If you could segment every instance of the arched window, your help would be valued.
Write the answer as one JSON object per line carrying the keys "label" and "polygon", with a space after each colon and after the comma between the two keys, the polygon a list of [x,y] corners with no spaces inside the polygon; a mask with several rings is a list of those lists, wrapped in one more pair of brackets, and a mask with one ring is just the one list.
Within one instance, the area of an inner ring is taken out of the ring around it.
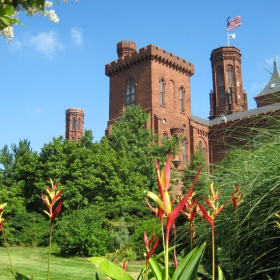
{"label": "arched window", "polygon": [[133,79],[131,78],[129,78],[127,83],[126,86],[126,99],[125,104],[126,102],[126,107],[129,106],[131,106],[133,109],[135,106],[135,83]]}
{"label": "arched window", "polygon": [[220,105],[226,104],[225,103],[225,98],[224,81],[224,75],[223,68],[221,67],[219,67],[217,71],[218,85],[218,89],[219,101]]}
{"label": "arched window", "polygon": [[202,152],[202,141],[200,139],[199,144],[199,148]]}
{"label": "arched window", "polygon": [[164,81],[162,78],[160,81],[160,105],[164,106],[165,104],[165,92]]}
{"label": "arched window", "polygon": [[163,134],[163,141],[166,141],[168,138],[167,133],[165,131]]}
{"label": "arched window", "polygon": [[180,91],[179,89],[180,95],[180,111],[183,112],[184,112],[184,94],[185,96],[183,87],[180,87]]}
{"label": "arched window", "polygon": [[76,119],[74,116],[72,119],[72,130],[75,130],[76,128]]}
{"label": "arched window", "polygon": [[182,141],[182,146],[183,158],[183,162],[186,162],[187,160],[187,140],[184,138]]}
{"label": "arched window", "polygon": [[80,123],[81,121],[79,117],[78,122],[78,131],[80,131]]}
{"label": "arched window", "polygon": [[230,64],[229,66],[228,64],[227,68],[226,72],[227,71],[228,87],[228,92],[230,92],[230,88],[233,84],[234,86],[234,79],[233,72],[233,68]]}
{"label": "arched window", "polygon": [[207,149],[203,148],[203,152],[204,160],[206,160],[206,150]]}

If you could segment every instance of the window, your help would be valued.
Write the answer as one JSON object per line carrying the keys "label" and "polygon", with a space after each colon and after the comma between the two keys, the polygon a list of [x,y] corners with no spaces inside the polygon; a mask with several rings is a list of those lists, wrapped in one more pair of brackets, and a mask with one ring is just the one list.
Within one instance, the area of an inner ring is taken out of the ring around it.
{"label": "window", "polygon": [[202,152],[202,141],[199,141],[199,148]]}
{"label": "window", "polygon": [[163,134],[163,141],[166,141],[168,138],[167,133],[165,131]]}
{"label": "window", "polygon": [[126,102],[125,100],[126,107],[131,106],[133,109],[135,106],[135,83],[133,79],[131,78],[130,77],[126,85]]}
{"label": "window", "polygon": [[180,91],[179,89],[180,95],[180,111],[183,112],[184,112],[184,91],[183,87],[180,87]]}
{"label": "window", "polygon": [[78,131],[80,131],[80,121],[81,121],[79,117],[78,122]]}
{"label": "window", "polygon": [[219,104],[221,105],[225,104],[225,98],[224,81],[224,75],[222,67],[219,67],[217,71],[218,83],[218,88],[219,100]]}
{"label": "window", "polygon": [[74,116],[72,119],[72,130],[75,130],[76,128],[76,120]]}
{"label": "window", "polygon": [[187,140],[185,138],[182,140],[182,144],[183,158],[183,162],[186,162],[187,160]]}
{"label": "window", "polygon": [[164,86],[164,81],[162,78],[160,81],[160,105],[164,106],[165,104],[165,100],[164,102],[165,97]]}
{"label": "window", "polygon": [[233,84],[234,85],[233,70],[233,68],[230,64],[228,67],[227,65],[227,70],[225,71],[227,71],[228,87],[228,92],[230,92],[230,88]]}
{"label": "window", "polygon": [[205,161],[206,159],[206,150],[207,149],[203,148],[203,155]]}

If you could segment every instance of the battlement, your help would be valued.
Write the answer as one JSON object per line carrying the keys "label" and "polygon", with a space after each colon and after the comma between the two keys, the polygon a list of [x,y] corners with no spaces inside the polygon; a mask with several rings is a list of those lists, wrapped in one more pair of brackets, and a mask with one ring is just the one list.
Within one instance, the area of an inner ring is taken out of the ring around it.
{"label": "battlement", "polygon": [[119,41],[121,42],[117,43],[117,53],[119,58],[122,57],[129,55],[135,52],[137,52],[136,45],[136,43],[132,41]]}
{"label": "battlement", "polygon": [[[105,66],[105,73],[107,76],[111,76],[118,72],[122,71],[123,68],[133,67],[134,64],[138,64],[144,61],[149,60],[155,60],[172,67],[179,71],[184,73],[190,76],[194,74],[194,65],[191,63],[185,60],[154,45],[150,44],[151,45],[141,48],[138,53],[135,46],[134,51],[120,57],[116,60],[110,63]],[[131,48],[135,43],[130,41],[122,41],[117,44],[117,48],[122,48],[125,44]]]}
{"label": "battlement", "polygon": [[83,110],[79,108],[70,108],[66,110],[66,114],[75,113],[84,114],[84,110]]}
{"label": "battlement", "polygon": [[211,53],[210,61],[211,59],[212,63],[215,62],[221,58],[219,57],[221,57],[226,60],[235,58],[236,59],[240,61],[241,59],[241,54],[239,49],[235,47],[231,46],[224,46],[213,50]]}

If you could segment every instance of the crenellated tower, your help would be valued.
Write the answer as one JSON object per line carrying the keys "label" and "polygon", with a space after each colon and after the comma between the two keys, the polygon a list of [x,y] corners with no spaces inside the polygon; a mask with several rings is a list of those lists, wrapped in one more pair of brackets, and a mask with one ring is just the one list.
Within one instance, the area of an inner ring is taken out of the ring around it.
{"label": "crenellated tower", "polygon": [[110,63],[105,66],[105,73],[110,79],[109,115],[108,128],[105,135],[109,135],[110,126],[117,120],[118,120],[122,111],[129,106],[132,107],[139,105],[151,116],[145,127],[160,135],[161,139],[165,139],[169,138],[173,135],[182,138],[181,147],[181,152],[176,159],[176,167],[181,166],[190,160],[190,156],[192,147],[191,142],[190,122],[191,114],[190,78],[194,73],[194,65],[176,55],[154,45],[149,45],[138,50],[136,48],[136,44],[132,41],[122,41],[117,44],[117,49],[118,59]]}
{"label": "crenellated tower", "polygon": [[228,46],[224,46],[213,50],[210,57],[212,68],[213,89],[210,93],[210,113],[209,120],[225,115],[234,114],[238,112],[248,110],[247,99],[247,94],[243,90],[242,74],[241,59],[241,55],[240,50],[235,47]]}
{"label": "crenellated tower", "polygon": [[124,41],[124,40],[117,43],[117,50],[118,58],[126,56],[131,54],[137,52],[136,45],[136,43],[132,41]]}
{"label": "crenellated tower", "polygon": [[83,136],[84,126],[84,110],[77,108],[70,108],[66,110],[66,131],[65,138],[69,140],[76,141],[77,141]]}

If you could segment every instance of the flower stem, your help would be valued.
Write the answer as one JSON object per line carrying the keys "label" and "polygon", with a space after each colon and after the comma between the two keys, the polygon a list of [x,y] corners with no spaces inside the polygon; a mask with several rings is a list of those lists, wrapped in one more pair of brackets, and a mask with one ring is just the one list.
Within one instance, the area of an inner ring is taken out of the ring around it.
{"label": "flower stem", "polygon": [[50,232],[49,243],[49,247],[48,262],[48,269],[47,280],[51,279],[50,278],[50,262],[51,250],[52,238],[52,234],[53,224],[51,220],[50,225]]}
{"label": "flower stem", "polygon": [[210,228],[212,228],[212,279],[215,280],[215,238],[214,225]]}
{"label": "flower stem", "polygon": [[169,244],[168,244],[169,242],[167,238],[166,237],[165,248],[165,280],[168,280],[169,276],[169,252],[168,253],[169,249]]}
{"label": "flower stem", "polygon": [[11,258],[8,245],[5,234],[4,228],[2,228],[2,235],[4,240],[5,246],[7,250],[7,253],[8,255],[11,268],[11,271],[13,275],[13,278],[16,280],[15,276],[15,272],[13,267]]}

